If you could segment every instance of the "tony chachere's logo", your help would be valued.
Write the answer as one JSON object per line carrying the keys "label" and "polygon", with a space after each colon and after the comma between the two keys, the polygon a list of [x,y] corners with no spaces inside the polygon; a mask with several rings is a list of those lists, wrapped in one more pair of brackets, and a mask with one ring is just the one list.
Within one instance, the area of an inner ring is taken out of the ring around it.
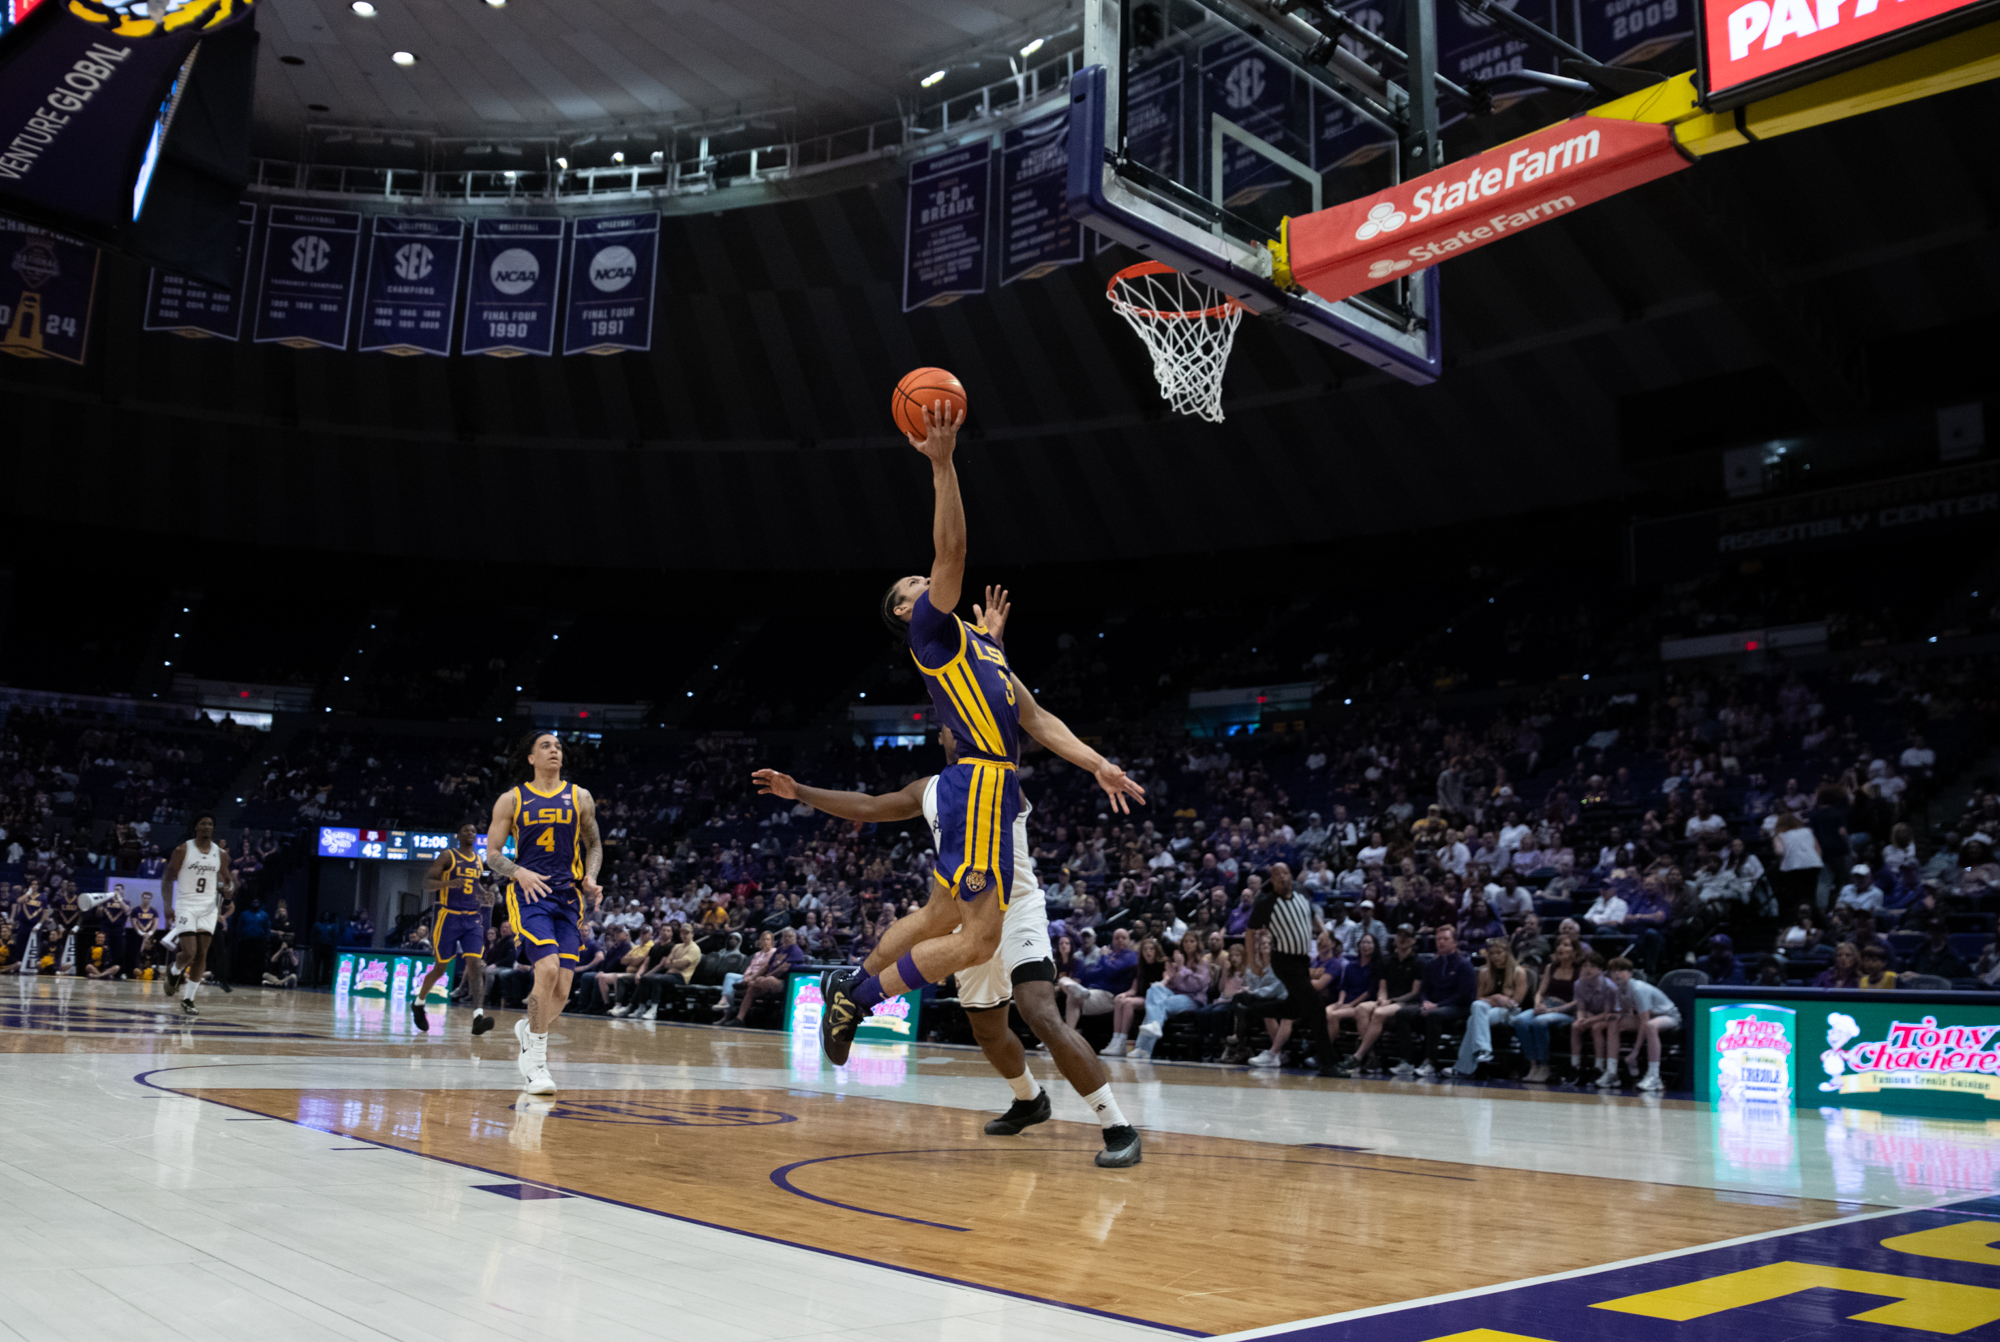
{"label": "tony chachere's logo", "polygon": [[1241,61],[1230,70],[1224,81],[1225,100],[1231,109],[1239,112],[1254,105],[1264,95],[1266,88],[1263,61],[1253,57]]}
{"label": "tony chachere's logo", "polygon": [[612,245],[598,252],[589,265],[589,278],[594,287],[602,292],[610,293],[622,290],[636,278],[638,260],[631,250],[621,245]]}
{"label": "tony chachere's logo", "polygon": [[516,296],[530,290],[539,281],[539,263],[534,254],[526,249],[510,248],[498,254],[493,260],[489,269],[489,279],[494,288],[504,295]]}
{"label": "tony chachere's logo", "polygon": [[1395,232],[1409,220],[1407,214],[1398,209],[1392,201],[1381,201],[1371,207],[1364,222],[1358,227],[1355,236],[1360,241],[1370,240],[1381,234]]}
{"label": "tony chachere's logo", "polygon": [[394,264],[397,277],[405,281],[422,280],[430,274],[433,268],[434,254],[428,246],[412,241],[397,249],[394,255]]}
{"label": "tony chachere's logo", "polygon": [[303,274],[316,274],[326,269],[330,263],[332,249],[326,240],[315,235],[306,235],[296,240],[291,246],[291,262],[294,268]]}

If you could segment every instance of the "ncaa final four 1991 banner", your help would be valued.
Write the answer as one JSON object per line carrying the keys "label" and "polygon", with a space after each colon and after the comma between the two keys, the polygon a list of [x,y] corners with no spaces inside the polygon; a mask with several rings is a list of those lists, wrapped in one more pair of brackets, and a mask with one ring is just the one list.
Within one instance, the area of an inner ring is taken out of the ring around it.
{"label": "ncaa final four 1991 banner", "polygon": [[511,358],[525,355],[550,356],[553,352],[565,222],[554,218],[483,218],[473,221],[472,253],[461,352]]}
{"label": "ncaa final four 1991 banner", "polygon": [[448,355],[454,321],[457,286],[465,223],[456,219],[377,216],[372,221],[359,348],[363,352],[379,351],[400,355]]}
{"label": "ncaa final four 1991 banner", "polygon": [[257,297],[255,342],[280,343],[295,348],[346,348],[355,276],[359,258],[362,218],[358,213],[273,206],[269,211]]}
{"label": "ncaa final four 1991 banner", "polygon": [[650,350],[660,216],[656,212],[638,215],[583,219],[574,222],[564,345],[565,353],[610,354],[627,350]]}

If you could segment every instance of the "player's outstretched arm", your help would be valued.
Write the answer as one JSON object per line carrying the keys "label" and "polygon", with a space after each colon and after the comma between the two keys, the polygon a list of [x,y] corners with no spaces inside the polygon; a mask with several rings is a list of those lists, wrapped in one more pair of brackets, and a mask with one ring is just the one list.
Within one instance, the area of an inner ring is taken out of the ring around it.
{"label": "player's outstretched arm", "polygon": [[961,595],[966,554],[966,529],[963,505],[953,459],[957,434],[966,414],[962,409],[953,414],[942,400],[924,410],[926,434],[921,440],[911,435],[909,442],[932,462],[935,497],[934,522],[934,562],[930,577],[929,597],[933,608],[946,615],[955,610]]}
{"label": "player's outstretched arm", "polygon": [[1129,798],[1145,803],[1145,789],[1128,777],[1123,769],[1109,761],[1083,741],[1056,715],[1041,709],[1018,675],[1012,675],[1018,718],[1022,730],[1048,749],[1069,762],[1091,773],[1108,796],[1113,810],[1120,813],[1129,813]]}
{"label": "player's outstretched arm", "polygon": [[489,826],[486,865],[498,879],[513,882],[524,895],[534,897],[546,894],[550,888],[548,881],[539,874],[525,868],[504,854],[504,845],[511,834],[516,815],[517,797],[511,788],[496,801]]}
{"label": "player's outstretched arm", "polygon": [[583,893],[590,898],[590,907],[595,908],[601,900],[603,891],[597,880],[603,858],[603,848],[595,811],[594,799],[586,789],[577,786],[573,791],[578,803],[578,839],[584,850],[584,874],[582,884]]}
{"label": "player's outstretched arm", "polygon": [[824,790],[800,784],[789,775],[768,768],[754,771],[751,777],[762,795],[771,795],[792,800],[801,800],[816,809],[839,818],[869,822],[890,822],[915,818],[922,815],[922,796],[927,779],[920,778],[897,792],[880,796],[856,792]]}

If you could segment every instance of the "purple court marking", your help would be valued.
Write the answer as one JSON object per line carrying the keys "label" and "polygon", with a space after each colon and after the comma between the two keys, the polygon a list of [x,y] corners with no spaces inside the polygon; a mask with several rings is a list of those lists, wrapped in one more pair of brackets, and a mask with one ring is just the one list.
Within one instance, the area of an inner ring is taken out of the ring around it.
{"label": "purple court marking", "polygon": [[523,1183],[502,1183],[486,1185],[473,1185],[475,1189],[492,1193],[522,1201],[560,1199],[567,1198],[572,1195],[553,1188]]}
{"label": "purple court marking", "polygon": [[[1000,1297],[1020,1300],[1187,1337],[1210,1337],[1204,1332],[1018,1291],[1010,1290],[751,1231],[558,1185],[549,1186],[571,1197],[825,1256]],[[263,1062],[246,1063],[190,1064],[154,1069],[134,1075],[134,1082],[170,1096],[193,1099],[242,1112],[256,1112],[231,1102],[174,1091],[150,1078],[167,1072],[215,1067],[266,1066]],[[383,1149],[504,1179],[513,1177],[507,1172],[438,1155],[382,1143],[374,1143]],[[371,1140],[299,1120],[279,1118],[283,1122],[364,1142]]]}
{"label": "purple court marking", "polygon": [[[1738,1342],[1886,1342],[1890,1339],[1937,1335],[1851,1319],[1886,1303],[1884,1295],[1816,1287],[1679,1322],[1594,1307],[1647,1292],[1695,1283],[1776,1263],[1795,1263],[1993,1288],[1992,1268],[1886,1248],[1883,1240],[1961,1222],[2000,1201],[1989,1197],[1958,1206],[1905,1212],[1871,1212],[1847,1219],[1514,1285],[1501,1285],[1427,1303],[1387,1306],[1285,1327],[1256,1330],[1254,1337],[1294,1342],[1423,1342],[1482,1329],[1550,1342]],[[1976,1330],[1979,1337],[1995,1335],[1992,1325]]]}
{"label": "purple court marking", "polygon": [[545,1117],[614,1124],[652,1124],[670,1126],[765,1126],[796,1122],[796,1116],[779,1111],[758,1109],[743,1106],[642,1100],[633,1101],[565,1103],[558,1101]]}

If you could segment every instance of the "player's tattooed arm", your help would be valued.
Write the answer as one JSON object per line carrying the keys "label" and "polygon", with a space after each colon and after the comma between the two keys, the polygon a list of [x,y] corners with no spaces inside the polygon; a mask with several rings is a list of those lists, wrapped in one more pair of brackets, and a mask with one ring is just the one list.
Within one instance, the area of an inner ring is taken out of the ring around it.
{"label": "player's tattooed arm", "polygon": [[582,885],[584,893],[592,898],[592,908],[601,900],[603,891],[597,880],[603,858],[603,846],[595,812],[594,799],[587,790],[577,787],[579,841],[584,847],[584,873]]}

